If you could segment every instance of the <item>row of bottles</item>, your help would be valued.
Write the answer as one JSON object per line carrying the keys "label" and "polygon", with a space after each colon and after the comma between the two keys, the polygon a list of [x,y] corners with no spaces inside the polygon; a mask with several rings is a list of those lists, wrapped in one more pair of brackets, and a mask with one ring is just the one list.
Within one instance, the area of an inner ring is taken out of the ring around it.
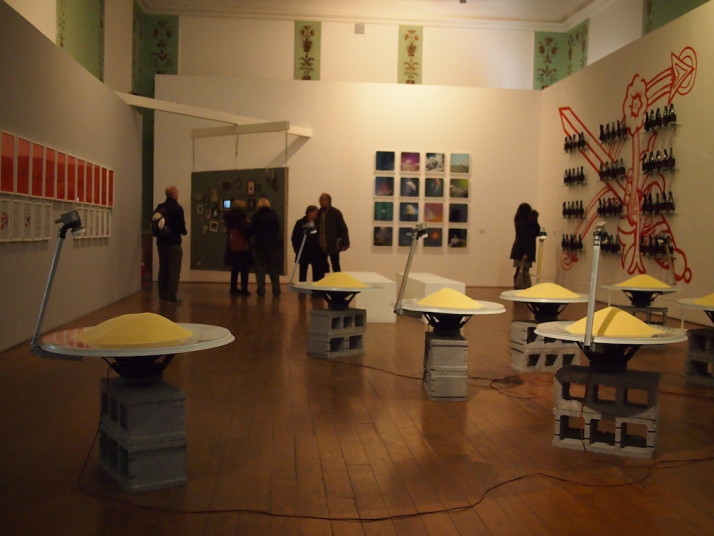
{"label": "row of bottles", "polygon": [[585,176],[584,167],[580,166],[579,168],[575,168],[569,169],[565,171],[563,179],[563,183],[567,185],[576,184],[581,184],[585,183]]}
{"label": "row of bottles", "polygon": [[603,143],[613,143],[617,141],[621,141],[626,139],[628,134],[627,127],[625,121],[618,120],[610,124],[600,124],[599,127],[600,131],[599,136],[599,140]]}
{"label": "row of bottles", "polygon": [[664,257],[669,253],[670,257],[674,252],[674,248],[670,237],[665,235],[651,236],[653,235],[641,236],[639,248],[642,255],[653,257]]}
{"label": "row of bottles", "polygon": [[622,211],[623,205],[621,201],[617,198],[612,197],[608,197],[607,199],[598,198],[598,204],[597,211],[598,215],[606,217],[620,216]]}
{"label": "row of bottles", "polygon": [[561,250],[572,251],[583,251],[583,242],[582,235],[570,234],[568,235],[562,235],[561,246]]}
{"label": "row of bottles", "polygon": [[661,112],[659,106],[658,108],[645,113],[645,120],[644,125],[645,131],[648,131],[675,125],[677,118],[674,108],[674,104],[670,102],[669,107],[665,106]]}
{"label": "row of bottles", "polygon": [[618,239],[618,237],[613,235],[606,232],[603,232],[601,236],[601,251],[604,253],[610,253],[615,254],[620,253],[622,245]]}
{"label": "row of bottles", "polygon": [[581,201],[563,202],[562,207],[562,216],[565,218],[582,218],[585,216],[585,212],[582,199]]}
{"label": "row of bottles", "polygon": [[644,195],[641,208],[643,213],[652,215],[656,215],[666,213],[675,213],[675,204],[672,192],[670,190],[668,193],[662,192],[663,193],[656,192],[655,196],[653,197],[651,192]]}
{"label": "row of bottles", "polygon": [[572,135],[573,136],[566,136],[564,140],[564,150],[567,152],[571,152],[583,149],[586,147],[586,144],[584,132],[580,132]]}
{"label": "row of bottles", "polygon": [[621,157],[619,160],[608,162],[601,162],[598,174],[600,179],[604,181],[615,179],[625,178],[626,174],[626,169],[624,161]]}
{"label": "row of bottles", "polygon": [[658,150],[656,152],[652,151],[648,154],[644,153],[642,157],[642,171],[645,173],[649,173],[663,171],[673,171],[675,167],[676,161],[672,148],[670,148],[669,154],[665,148],[663,153]]}

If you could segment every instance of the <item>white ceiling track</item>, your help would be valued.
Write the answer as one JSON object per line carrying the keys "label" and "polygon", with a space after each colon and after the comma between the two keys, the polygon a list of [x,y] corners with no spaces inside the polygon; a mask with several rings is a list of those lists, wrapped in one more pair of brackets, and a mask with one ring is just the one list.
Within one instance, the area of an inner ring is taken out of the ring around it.
{"label": "white ceiling track", "polygon": [[226,112],[198,107],[120,92],[115,93],[128,104],[132,106],[224,123],[228,123],[231,126],[195,129],[191,131],[191,138],[197,138],[275,132],[280,132],[305,138],[312,138],[312,129],[291,125],[289,121],[276,121],[270,122]]}

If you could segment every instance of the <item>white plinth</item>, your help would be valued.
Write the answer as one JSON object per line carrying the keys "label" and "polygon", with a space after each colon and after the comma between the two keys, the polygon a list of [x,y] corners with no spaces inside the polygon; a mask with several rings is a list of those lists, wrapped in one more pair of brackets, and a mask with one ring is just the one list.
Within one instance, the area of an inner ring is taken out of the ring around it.
{"label": "white plinth", "polygon": [[377,288],[366,292],[361,292],[357,294],[351,304],[351,306],[359,309],[363,309],[367,311],[367,323],[392,323],[396,322],[396,315],[394,312],[394,302],[396,295],[396,282],[385,277],[375,272],[345,272],[349,275],[361,282]]}
{"label": "white plinth", "polygon": [[[410,272],[407,281],[402,298],[405,299],[420,299],[443,288],[450,288],[465,294],[465,283],[453,280],[429,273]],[[400,286],[403,276],[403,272],[398,272],[396,278]]]}

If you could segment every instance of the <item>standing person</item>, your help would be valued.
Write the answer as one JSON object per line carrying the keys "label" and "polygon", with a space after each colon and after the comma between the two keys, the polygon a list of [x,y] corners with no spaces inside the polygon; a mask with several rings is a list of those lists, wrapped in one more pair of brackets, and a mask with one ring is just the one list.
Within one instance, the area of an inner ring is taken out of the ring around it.
{"label": "standing person", "polygon": [[312,265],[312,275],[313,281],[317,281],[324,276],[324,272],[321,268],[322,259],[320,252],[319,240],[315,223],[318,212],[318,207],[314,205],[309,205],[306,209],[305,216],[296,222],[292,232],[291,241],[296,256],[299,252],[302,244],[302,250],[299,260],[299,281],[303,282],[307,280],[308,267]]}
{"label": "standing person", "polygon": [[[230,294],[237,295],[249,296],[248,286],[249,270],[252,259],[250,244],[250,225],[248,221],[246,210],[247,205],[245,201],[240,199],[232,201],[230,210],[223,215],[227,231],[227,236],[224,263],[231,267],[230,286]],[[241,286],[239,291],[237,284],[239,273]]]}
{"label": "standing person", "polygon": [[270,278],[273,296],[279,296],[281,292],[279,274],[279,265],[282,253],[282,239],[280,235],[280,226],[277,214],[271,207],[270,201],[264,197],[260,197],[257,202],[257,210],[250,225],[250,233],[253,238],[253,250],[256,270],[257,294],[261,297],[265,295],[265,278],[266,272]]}
{"label": "standing person", "polygon": [[521,288],[527,288],[531,286],[529,270],[535,258],[536,246],[536,238],[541,230],[537,220],[538,213],[532,210],[531,206],[527,203],[521,203],[518,207],[514,217],[515,239],[511,250],[510,257],[516,270],[514,276],[514,287],[518,289]]}
{"label": "standing person", "polygon": [[328,193],[322,193],[319,198],[320,209],[316,221],[323,267],[324,271],[323,276],[329,269],[327,261],[327,257],[329,257],[333,272],[341,272],[340,259],[340,252],[348,249],[350,245],[348,230],[341,211],[332,206],[332,198]]}
{"label": "standing person", "polygon": [[177,292],[182,262],[182,236],[187,234],[183,209],[178,202],[179,190],[172,185],[165,188],[166,200],[157,206],[154,214],[161,213],[164,219],[164,226],[169,230],[157,236],[157,247],[159,259],[159,269],[158,280],[159,298],[161,302],[174,304],[178,303]]}

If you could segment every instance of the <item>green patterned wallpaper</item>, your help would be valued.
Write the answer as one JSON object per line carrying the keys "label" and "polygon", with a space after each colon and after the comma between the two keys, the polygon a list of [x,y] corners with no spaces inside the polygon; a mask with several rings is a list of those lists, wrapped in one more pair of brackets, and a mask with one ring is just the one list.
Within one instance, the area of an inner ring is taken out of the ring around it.
{"label": "green patterned wallpaper", "polygon": [[100,80],[103,80],[104,70],[104,0],[57,0],[56,5],[57,33],[57,44],[79,63]]}
{"label": "green patterned wallpaper", "polygon": [[645,0],[643,14],[643,35],[648,33],[662,26],[688,12],[706,3],[709,0]]}
{"label": "green patterned wallpaper", "polygon": [[587,20],[566,32],[535,32],[534,61],[534,76],[533,89],[543,89],[586,66],[587,60],[589,21]]}

